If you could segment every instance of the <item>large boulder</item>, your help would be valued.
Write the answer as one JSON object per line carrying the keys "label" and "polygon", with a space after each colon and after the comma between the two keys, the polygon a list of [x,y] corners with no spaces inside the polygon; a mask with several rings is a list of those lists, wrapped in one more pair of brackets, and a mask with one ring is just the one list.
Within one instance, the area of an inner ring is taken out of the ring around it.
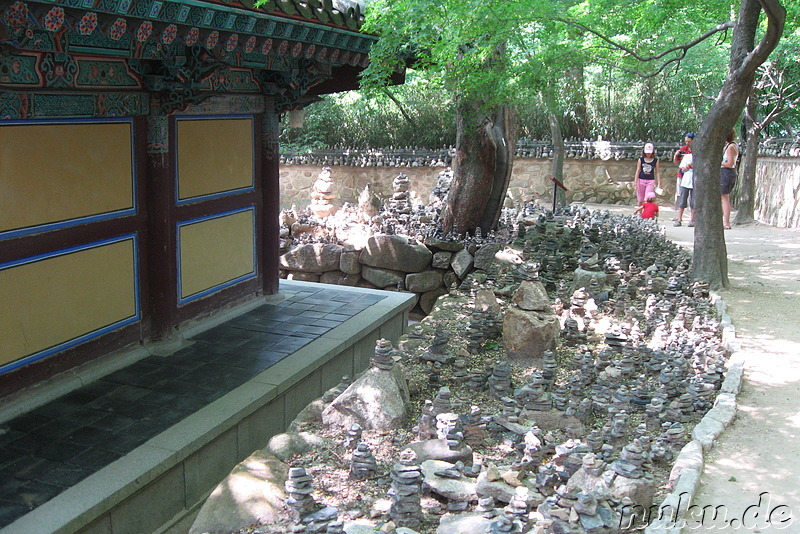
{"label": "large boulder", "polygon": [[433,254],[428,248],[421,244],[409,242],[407,238],[401,236],[379,234],[369,238],[366,245],[359,258],[360,263],[370,266],[405,272],[417,272],[425,270],[430,265]]}
{"label": "large boulder", "polygon": [[636,505],[640,506],[644,509],[649,509],[652,504],[657,489],[652,478],[643,478],[633,479],[617,475],[614,479],[611,485],[611,492],[612,496],[615,500],[620,501],[627,497]]}
{"label": "large boulder", "polygon": [[557,317],[553,312],[547,313],[535,311],[529,311],[514,307],[510,307],[506,312],[503,321],[503,340],[509,357],[516,359],[532,359],[542,357],[545,351],[555,349],[557,340],[560,333],[560,325]]}
{"label": "large boulder", "polygon": [[476,483],[475,479],[462,476],[457,479],[439,476],[436,473],[455,468],[455,464],[438,460],[428,460],[421,463],[421,469],[424,479],[424,483],[429,487],[432,492],[452,501],[463,502],[477,502]]}
{"label": "large boulder", "polygon": [[401,428],[408,416],[409,402],[408,384],[399,366],[395,366],[390,370],[382,370],[372,367],[359,376],[352,384],[323,411],[322,418],[324,424],[349,428],[354,424],[358,424],[363,428],[369,430],[388,430]]}
{"label": "large boulder", "polygon": [[487,532],[491,532],[490,527],[494,520],[486,517],[481,513],[464,513],[460,514],[449,514],[442,516],[438,527],[435,534],[484,534]]}
{"label": "large boulder", "polygon": [[573,292],[578,289],[583,288],[588,289],[591,285],[593,279],[596,280],[598,287],[603,288],[607,282],[607,274],[601,271],[591,271],[578,268],[574,271],[573,280],[570,286],[570,291]]}
{"label": "large boulder", "polygon": [[457,277],[463,279],[473,267],[474,263],[474,258],[465,248],[453,254],[451,261],[451,266]]}
{"label": "large boulder", "polygon": [[314,433],[306,432],[300,432],[298,433],[283,433],[273,436],[269,441],[265,451],[283,462],[288,462],[295,455],[302,455],[314,449],[321,449],[332,446],[331,441]]}
{"label": "large boulder", "polygon": [[482,288],[476,291],[474,309],[485,312],[488,311],[494,312],[498,314],[502,313],[502,308],[493,290],[484,288]]}
{"label": "large boulder", "polygon": [[235,467],[231,472],[212,492],[200,510],[194,522],[189,530],[189,534],[220,534],[238,531],[255,524],[267,524],[286,518],[284,501],[288,498],[284,487],[287,477],[289,466],[265,451],[257,451]]}
{"label": "large boulder", "polygon": [[432,267],[439,269],[445,269],[449,268],[453,253],[448,251],[439,251],[434,253],[432,259]]}
{"label": "large boulder", "polygon": [[322,274],[319,278],[319,283],[351,286],[355,286],[361,278],[358,274],[346,274],[340,271],[330,271]]}
{"label": "large boulder", "polygon": [[523,310],[530,311],[552,311],[552,303],[551,303],[544,286],[541,282],[527,281],[523,281],[512,297],[512,303]]}
{"label": "large boulder", "polygon": [[456,252],[463,249],[464,247],[463,243],[459,241],[452,241],[444,240],[434,237],[430,236],[425,238],[424,242],[427,246],[438,249],[444,251]]}
{"label": "large boulder", "polygon": [[361,266],[358,260],[360,252],[355,250],[345,250],[342,253],[340,259],[339,270],[347,274],[359,274],[361,270]]}
{"label": "large boulder", "polygon": [[409,448],[415,452],[418,464],[430,460],[435,460],[453,463],[460,461],[467,465],[473,465],[473,451],[468,445],[464,444],[457,449],[451,449],[448,444],[446,439],[433,439],[410,443]]}
{"label": "large boulder", "polygon": [[475,269],[488,270],[491,265],[495,260],[495,256],[503,247],[503,245],[496,243],[490,243],[484,245],[477,249],[474,256],[474,265]]}
{"label": "large boulder", "polygon": [[397,284],[405,281],[405,273],[400,271],[387,269],[364,266],[361,272],[363,279],[379,288],[392,287],[397,287]]}
{"label": "large boulder", "polygon": [[280,257],[279,262],[280,267],[292,271],[299,271],[313,273],[321,273],[339,269],[342,246],[333,244],[322,244],[317,243],[298,246]]}
{"label": "large boulder", "polygon": [[417,293],[424,293],[439,288],[443,282],[443,275],[441,271],[429,270],[428,270],[417,273],[411,273],[406,275],[405,282],[406,290]]}

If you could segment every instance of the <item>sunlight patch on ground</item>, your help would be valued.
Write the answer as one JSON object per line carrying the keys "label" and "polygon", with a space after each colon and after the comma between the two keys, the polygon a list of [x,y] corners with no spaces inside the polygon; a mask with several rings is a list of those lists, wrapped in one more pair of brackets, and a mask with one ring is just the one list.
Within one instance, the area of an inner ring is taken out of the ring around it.
{"label": "sunlight patch on ground", "polygon": [[[800,361],[787,361],[791,356],[787,353],[782,355],[759,353],[748,353],[746,357],[747,380],[755,385],[761,385],[769,387],[783,386],[794,383],[800,383]],[[765,346],[762,350],[769,351],[769,347]]]}
{"label": "sunlight patch on ground", "polygon": [[800,411],[798,411],[798,412],[792,415],[787,417],[787,423],[788,423],[795,427],[800,428]]}

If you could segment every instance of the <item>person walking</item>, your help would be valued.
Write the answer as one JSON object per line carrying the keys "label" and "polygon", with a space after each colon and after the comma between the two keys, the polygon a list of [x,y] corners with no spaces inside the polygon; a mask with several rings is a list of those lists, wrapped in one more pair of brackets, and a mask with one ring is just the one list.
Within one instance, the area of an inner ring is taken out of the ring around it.
{"label": "person walking", "polygon": [[680,195],[678,207],[678,214],[674,226],[678,227],[682,226],[682,219],[685,209],[688,207],[690,211],[690,219],[688,224],[689,228],[694,226],[693,197],[693,155],[690,153],[683,156],[680,166],[682,173],[682,178],[680,184]]}
{"label": "person walking", "polygon": [[730,220],[731,209],[730,198],[730,194],[734,186],[737,176],[736,169],[736,165],[739,154],[739,148],[735,141],[735,130],[731,129],[725,146],[723,152],[723,158],[721,163],[720,176],[721,199],[722,207],[724,229],[731,229]]}
{"label": "person walking", "polygon": [[[685,134],[684,143],[673,155],[673,162],[679,166],[676,175],[675,204],[675,209],[679,209],[679,201],[681,194],[681,185],[680,185],[683,174],[680,168],[680,164],[684,156],[692,153],[691,148],[695,135],[692,131]],[[679,220],[676,216],[672,221]]]}
{"label": "person walking", "polygon": [[638,159],[634,180],[634,188],[636,192],[638,204],[642,204],[648,192],[654,192],[656,187],[661,187],[661,182],[659,165],[659,161],[656,155],[653,143],[645,143],[642,154]]}

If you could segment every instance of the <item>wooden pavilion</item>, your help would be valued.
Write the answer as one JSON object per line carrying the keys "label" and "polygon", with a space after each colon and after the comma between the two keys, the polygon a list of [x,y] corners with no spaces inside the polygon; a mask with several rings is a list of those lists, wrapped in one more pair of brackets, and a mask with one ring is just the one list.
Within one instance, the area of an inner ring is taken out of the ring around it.
{"label": "wooden pavilion", "polygon": [[249,0],[23,0],[0,3],[0,397],[125,347],[176,336],[183,325],[238,303],[278,292],[279,116],[313,101],[319,95],[357,88],[358,73],[367,66],[369,49],[377,38],[359,32],[361,6],[346,0],[267,0],[259,9]]}

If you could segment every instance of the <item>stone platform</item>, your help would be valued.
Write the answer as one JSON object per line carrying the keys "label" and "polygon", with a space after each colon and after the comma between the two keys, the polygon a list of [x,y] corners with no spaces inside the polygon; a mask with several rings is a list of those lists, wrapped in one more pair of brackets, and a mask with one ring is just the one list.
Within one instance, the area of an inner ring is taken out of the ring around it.
{"label": "stone platform", "polygon": [[47,386],[0,408],[0,503],[0,534],[86,533],[123,534],[186,532],[204,499],[237,463],[264,446],[272,435],[280,433],[307,404],[338,383],[343,375],[353,376],[368,366],[377,338],[397,340],[405,328],[413,298],[409,294],[281,280],[280,294],[249,305],[184,333],[184,342],[173,350],[156,349],[119,357],[128,364],[110,366],[102,377],[97,370],[69,378],[65,384]]}

